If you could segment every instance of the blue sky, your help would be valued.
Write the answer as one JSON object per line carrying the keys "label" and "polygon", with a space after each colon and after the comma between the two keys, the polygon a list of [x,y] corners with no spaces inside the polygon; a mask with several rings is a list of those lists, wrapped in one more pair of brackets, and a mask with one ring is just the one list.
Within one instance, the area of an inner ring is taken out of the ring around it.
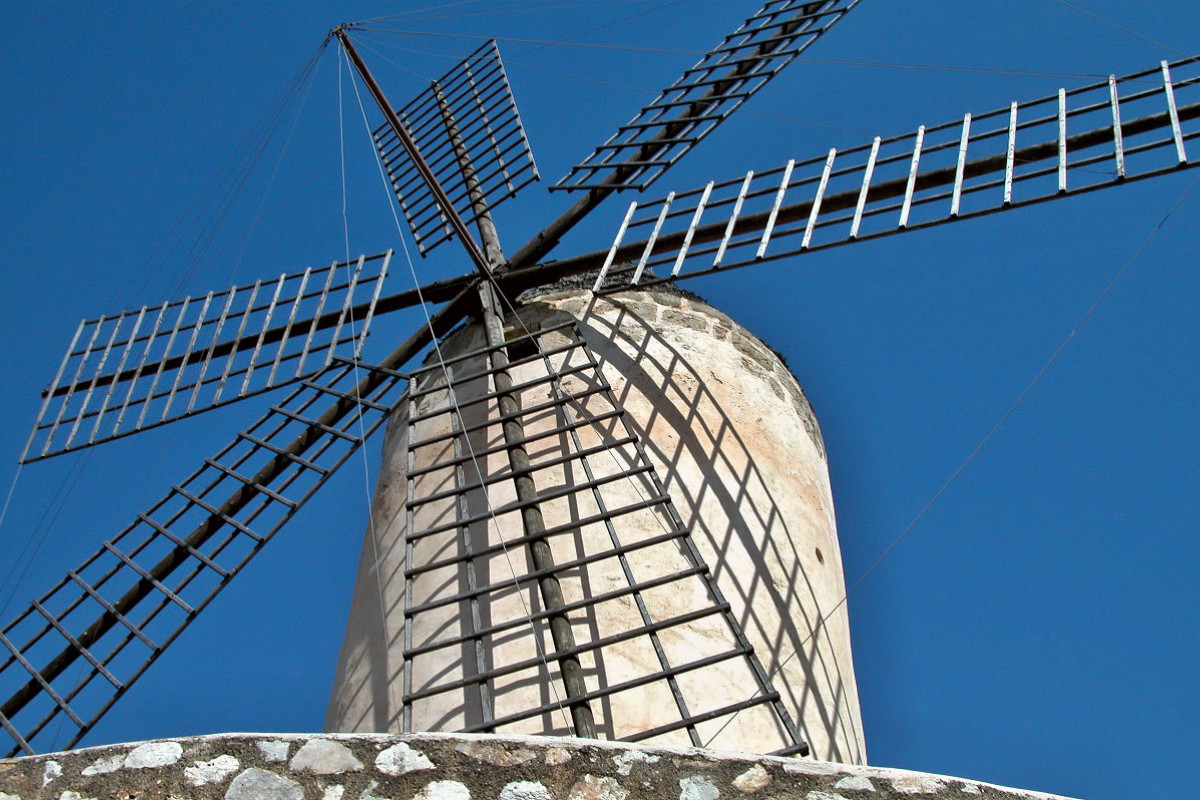
{"label": "blue sky", "polygon": [[[784,353],[814,403],[827,442],[848,585],[854,586],[934,497],[939,498],[848,599],[870,761],[1089,798],[1140,797],[1150,784],[1173,797],[1196,794],[1200,726],[1198,604],[1200,433],[1194,414],[1200,382],[1200,287],[1193,246],[1200,201],[1190,173],[808,256],[690,285]],[[4,4],[0,16],[14,43],[0,54],[5,121],[0,127],[5,289],[1,293],[0,491],[7,494],[39,397],[79,319],[318,264],[343,256],[337,60],[325,53],[298,115],[294,105],[207,249],[171,243],[172,228],[335,23],[403,12],[388,28],[498,39],[544,181],[497,212],[502,238],[513,250],[569,201],[544,189],[757,5],[706,1],[512,2],[426,7],[427,3]],[[1134,6],[1118,0],[864,1],[835,30],[650,190],[652,196],[897,134],[1194,53],[1200,8],[1178,0]],[[364,520],[364,473],[348,466],[131,691],[94,733],[93,743],[225,730],[305,731],[320,728]],[[0,536],[0,574],[6,619],[121,528],[262,410],[254,401],[91,451],[23,467]],[[395,103],[405,101],[482,40],[398,33],[371,35],[363,49]],[[349,239],[354,254],[398,245],[348,83],[344,83]],[[557,254],[607,247],[625,204],[610,200]],[[944,485],[1069,336],[1068,344],[1013,414],[939,497]],[[424,281],[467,271],[451,245],[415,265]],[[376,348],[416,325],[413,315],[394,315],[377,329]],[[599,27],[579,40],[633,49],[585,48],[551,43]],[[1071,332],[1117,275],[1121,278],[1074,336]],[[401,262],[392,288],[411,282]]]}

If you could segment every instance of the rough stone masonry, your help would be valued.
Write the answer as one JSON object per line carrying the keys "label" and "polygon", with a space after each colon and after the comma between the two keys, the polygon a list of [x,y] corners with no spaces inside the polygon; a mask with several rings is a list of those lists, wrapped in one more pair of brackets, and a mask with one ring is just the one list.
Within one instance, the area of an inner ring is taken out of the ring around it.
{"label": "rough stone masonry", "polygon": [[784,800],[1064,800],[1054,796],[999,787],[978,782],[901,770],[686,748],[656,748],[573,738],[448,734],[390,735],[271,735],[227,734],[88,748],[69,752],[0,760],[0,800],[370,800]]}

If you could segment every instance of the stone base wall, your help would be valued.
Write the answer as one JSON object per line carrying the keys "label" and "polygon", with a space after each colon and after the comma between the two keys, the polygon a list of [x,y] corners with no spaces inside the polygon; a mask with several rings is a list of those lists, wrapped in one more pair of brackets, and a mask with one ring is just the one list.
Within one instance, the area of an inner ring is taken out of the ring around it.
{"label": "stone base wall", "polygon": [[686,748],[647,747],[580,739],[449,734],[391,735],[271,735],[231,734],[108,746],[0,761],[0,800],[323,800],[676,800],[889,800],[900,797],[910,800],[1063,800],[1054,796],[999,787],[962,779],[898,770]]}

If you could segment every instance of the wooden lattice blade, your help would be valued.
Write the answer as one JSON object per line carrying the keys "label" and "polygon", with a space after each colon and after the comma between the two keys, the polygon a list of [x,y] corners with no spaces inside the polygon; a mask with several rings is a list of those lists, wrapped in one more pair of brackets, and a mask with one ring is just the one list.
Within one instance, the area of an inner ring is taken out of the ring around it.
{"label": "wooden lattice blade", "polygon": [[[631,204],[594,287],[597,291],[700,275],[1046,201],[1200,165],[1188,150],[1200,133],[1200,56],[1141,72],[976,115],[842,151],[832,150],[815,158],[745,175],[640,205]],[[594,255],[554,266],[563,270],[585,268]]]}
{"label": "wooden lattice blade", "polygon": [[859,0],[770,0],[634,117],[551,188],[558,190],[586,190],[596,188],[645,188],[715,128],[858,4]]}
{"label": "wooden lattice blade", "polygon": [[254,284],[81,322],[44,400],[21,460],[33,461],[128,435],[312,376],[330,364],[336,355],[358,356],[369,330],[391,258],[392,251],[259,281]]}
{"label": "wooden lattice blade", "polygon": [[[517,191],[540,178],[496,44],[491,40],[430,85],[430,87],[396,112],[462,219],[470,224],[481,216],[481,207],[493,208],[516,196]],[[422,256],[454,236],[453,230],[394,131],[386,122],[372,133],[375,144]],[[483,201],[482,207],[472,202],[471,192],[459,163],[460,157],[472,164],[478,183],[476,190]]]}
{"label": "wooden lattice blade", "polygon": [[216,595],[377,428],[397,401],[403,384],[400,374],[355,361],[338,358],[286,398],[125,529],[0,631],[0,741],[7,734],[10,745],[0,748],[7,756],[64,748],[56,729],[65,725],[67,749],[75,744]]}

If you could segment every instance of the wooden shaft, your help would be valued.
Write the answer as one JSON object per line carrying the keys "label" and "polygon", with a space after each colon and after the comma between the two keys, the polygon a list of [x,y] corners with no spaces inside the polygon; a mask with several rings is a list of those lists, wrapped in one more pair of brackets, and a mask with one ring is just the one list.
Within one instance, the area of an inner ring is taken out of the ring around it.
{"label": "wooden shaft", "polygon": [[[521,514],[523,528],[534,570],[543,574],[537,582],[544,607],[552,613],[547,619],[555,651],[573,651],[576,645],[570,620],[563,609],[566,603],[558,577],[553,573],[555,562],[552,550],[545,536],[545,525],[526,447],[524,427],[519,417],[520,405],[513,387],[503,329],[499,294],[493,285],[485,281],[479,284],[479,299],[488,345],[493,348],[490,359],[500,415],[503,419],[502,432],[518,500],[524,507]],[[465,184],[489,265],[495,267],[503,263],[504,258],[497,231],[491,216],[475,169],[451,111],[439,87],[435,82],[433,90]],[[584,738],[597,738],[594,716],[587,700],[576,700],[588,692],[578,655],[570,653],[557,659],[575,734]],[[536,628],[531,634],[537,638]]]}
{"label": "wooden shaft", "polygon": [[503,325],[496,307],[498,295],[490,284],[481,284],[480,298],[488,344],[493,348],[490,358],[500,416],[505,419],[502,429],[518,500],[523,506],[521,514],[523,527],[534,569],[543,574],[538,581],[541,596],[547,611],[554,612],[547,618],[555,650],[568,651],[557,659],[576,736],[587,738],[598,738],[593,713],[587,701],[577,699],[588,693],[579,657],[573,651],[576,645],[570,621],[563,609],[566,603],[558,577],[552,572],[556,563],[549,543],[545,537],[545,523],[538,501],[537,489],[532,477],[529,457],[523,443],[525,439],[523,426],[519,419],[520,406],[513,389],[513,382],[508,369],[509,362],[504,343]]}
{"label": "wooden shaft", "polygon": [[343,25],[333,31],[363,79],[389,125],[407,152],[418,172],[430,190],[441,211],[449,222],[481,274],[486,275],[490,272],[488,261],[470,234],[464,222],[420,153],[416,143],[408,132],[372,75],[351,43]]}
{"label": "wooden shaft", "polygon": [[468,150],[463,140],[455,119],[439,85],[435,81],[432,88],[465,184],[483,246],[485,256],[490,268],[494,269],[504,262],[504,258],[497,230],[491,216],[486,199]]}

